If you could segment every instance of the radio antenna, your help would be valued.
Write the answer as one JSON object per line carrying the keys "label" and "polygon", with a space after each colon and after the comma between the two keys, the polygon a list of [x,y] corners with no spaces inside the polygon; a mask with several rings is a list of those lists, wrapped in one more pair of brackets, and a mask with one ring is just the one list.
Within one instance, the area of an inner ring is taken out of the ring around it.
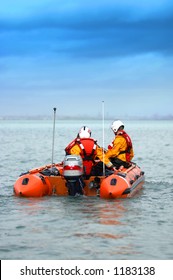
{"label": "radio antenna", "polygon": [[103,140],[102,144],[103,148],[102,146],[103,152],[103,176],[105,176],[105,170],[104,157],[105,159],[104,154],[105,139],[105,131],[103,130],[105,130],[104,126],[105,122],[105,114],[104,110],[105,112],[104,107],[104,101],[102,101],[102,142]]}
{"label": "radio antenna", "polygon": [[56,113],[56,108],[53,108],[54,113],[53,126],[53,130],[52,145],[52,166],[53,168],[54,158],[54,150],[55,136],[55,127]]}

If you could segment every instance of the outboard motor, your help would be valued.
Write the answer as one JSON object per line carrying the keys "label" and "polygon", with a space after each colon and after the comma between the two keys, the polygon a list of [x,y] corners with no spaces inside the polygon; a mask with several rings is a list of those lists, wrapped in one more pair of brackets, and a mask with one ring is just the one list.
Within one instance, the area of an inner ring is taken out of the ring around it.
{"label": "outboard motor", "polygon": [[68,155],[66,156],[65,156],[63,164],[63,175],[66,180],[66,185],[68,189],[69,195],[74,196],[77,194],[79,194],[83,195],[83,188],[85,185],[82,178],[83,174],[83,162],[81,156],[77,155]]}

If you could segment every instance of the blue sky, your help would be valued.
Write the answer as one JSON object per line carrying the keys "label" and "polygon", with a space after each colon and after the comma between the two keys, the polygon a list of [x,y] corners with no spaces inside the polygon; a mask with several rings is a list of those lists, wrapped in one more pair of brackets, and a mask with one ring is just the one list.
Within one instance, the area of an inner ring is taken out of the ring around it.
{"label": "blue sky", "polygon": [[6,0],[1,3],[0,8],[0,116],[16,115],[51,115],[53,107],[57,107],[60,116],[86,115],[93,116],[101,115],[102,105],[102,100],[104,100],[106,116],[122,117],[162,115],[160,116],[172,115],[173,100],[173,0],[140,0],[101,0],[97,1],[83,0]]}

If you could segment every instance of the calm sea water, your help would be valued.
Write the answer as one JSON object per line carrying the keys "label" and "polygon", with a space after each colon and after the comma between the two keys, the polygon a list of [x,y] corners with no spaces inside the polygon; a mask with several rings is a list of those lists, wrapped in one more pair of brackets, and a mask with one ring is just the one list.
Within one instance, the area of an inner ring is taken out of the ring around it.
{"label": "calm sea water", "polygon": [[[126,131],[130,134],[133,141],[135,156],[134,161],[145,171],[146,181],[143,189],[135,198],[114,200],[104,200],[97,197],[58,197],[54,196],[35,199],[18,198],[13,195],[13,186],[20,173],[36,167],[51,163],[52,153],[52,143],[53,125],[52,121],[8,121],[0,120],[0,224],[0,259],[34,259],[60,259],[83,259],[87,260],[91,259],[120,259],[124,260],[137,259],[173,259],[173,166],[172,142],[173,132],[173,121],[125,121]],[[60,121],[56,120],[54,162],[62,161],[64,157],[64,148],[76,135],[81,125],[88,125],[92,130],[92,136],[97,139],[101,147],[103,142],[102,121]],[[105,121],[105,147],[111,142],[113,135],[110,129],[110,121]]]}

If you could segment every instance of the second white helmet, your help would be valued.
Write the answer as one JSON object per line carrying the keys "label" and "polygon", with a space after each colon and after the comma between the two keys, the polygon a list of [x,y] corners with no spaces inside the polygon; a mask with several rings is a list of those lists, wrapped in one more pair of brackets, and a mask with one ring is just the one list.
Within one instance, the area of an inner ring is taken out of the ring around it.
{"label": "second white helmet", "polygon": [[91,134],[91,130],[86,126],[83,126],[80,130],[78,135],[79,135],[80,138],[90,138]]}
{"label": "second white helmet", "polygon": [[114,121],[111,126],[111,129],[116,133],[119,129],[122,125],[124,129],[124,125],[123,122],[122,122],[119,120],[115,121]]}

